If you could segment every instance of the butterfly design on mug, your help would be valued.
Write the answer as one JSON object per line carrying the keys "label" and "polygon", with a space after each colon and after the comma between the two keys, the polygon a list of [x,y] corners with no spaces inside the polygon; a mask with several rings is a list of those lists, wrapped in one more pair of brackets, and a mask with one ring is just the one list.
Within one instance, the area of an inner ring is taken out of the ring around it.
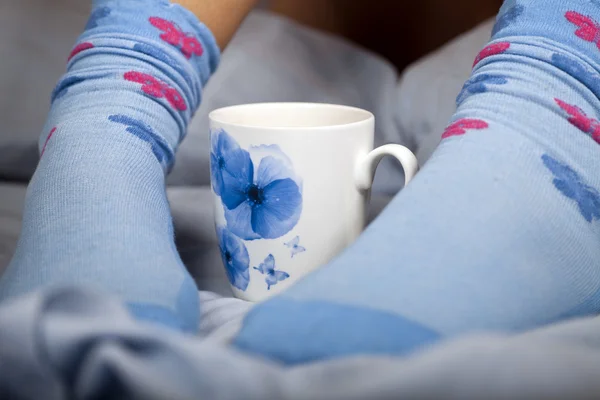
{"label": "butterfly design on mug", "polygon": [[588,16],[586,16],[574,11],[568,11],[565,15],[566,19],[573,24],[580,28],[575,31],[575,35],[584,40],[588,42],[594,42],[600,50],[600,24],[592,18]]}
{"label": "butterfly design on mug", "polygon": [[307,250],[303,247],[298,244],[300,240],[299,236],[294,237],[291,241],[290,241],[283,244],[291,250],[291,258],[294,258],[294,256]]}
{"label": "butterfly design on mug", "polygon": [[196,37],[191,34],[185,32],[173,22],[157,17],[151,17],[149,20],[152,25],[163,32],[160,36],[161,39],[174,46],[179,48],[186,58],[189,59],[194,55],[201,56],[203,53],[203,47]]}
{"label": "butterfly design on mug", "polygon": [[275,260],[274,255],[270,254],[265,258],[264,262],[259,265],[259,267],[253,267],[253,269],[258,270],[261,274],[266,275],[265,280],[268,286],[268,290],[270,290],[271,286],[275,285],[279,282],[283,281],[290,277],[290,275],[283,271],[277,271],[275,265]]}

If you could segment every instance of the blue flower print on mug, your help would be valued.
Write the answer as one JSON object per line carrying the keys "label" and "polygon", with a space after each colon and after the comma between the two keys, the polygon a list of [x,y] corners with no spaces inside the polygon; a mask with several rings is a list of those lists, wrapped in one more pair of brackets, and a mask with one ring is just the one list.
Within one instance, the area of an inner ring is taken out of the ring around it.
{"label": "blue flower print on mug", "polygon": [[211,169],[214,192],[221,197],[228,229],[243,240],[276,239],[290,232],[298,223],[302,210],[302,195],[301,182],[294,172],[291,161],[276,145],[253,146],[247,151],[241,148],[229,134],[222,130],[211,132]]}
{"label": "blue flower print on mug", "polygon": [[246,290],[248,286],[250,278],[249,269],[249,255],[245,245],[240,239],[223,227],[217,227],[217,232],[222,260],[225,267],[227,276],[231,284],[236,288],[242,291]]}
{"label": "blue flower print on mug", "polygon": [[236,187],[240,184],[247,181],[252,172],[248,169],[252,167],[250,159],[249,153],[241,148],[234,139],[223,130],[211,132],[211,146],[210,161],[212,186],[214,191],[217,196],[221,196],[225,185],[229,187]]}
{"label": "blue flower print on mug", "polygon": [[258,267],[253,267],[254,269],[259,271],[261,274],[266,275],[265,280],[267,284],[267,289],[270,290],[271,286],[275,285],[280,282],[290,277],[290,275],[283,271],[277,271],[275,265],[275,260],[274,256],[270,254]]}

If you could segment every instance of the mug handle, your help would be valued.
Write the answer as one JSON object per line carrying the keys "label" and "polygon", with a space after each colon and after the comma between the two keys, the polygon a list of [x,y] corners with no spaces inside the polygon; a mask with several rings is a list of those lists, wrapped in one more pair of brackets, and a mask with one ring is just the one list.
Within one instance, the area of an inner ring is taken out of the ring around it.
{"label": "mug handle", "polygon": [[388,144],[375,149],[363,158],[357,165],[355,171],[355,180],[357,188],[361,191],[367,191],[371,189],[374,181],[376,170],[381,160],[386,156],[391,156],[396,158],[401,164],[404,170],[405,180],[405,186],[412,180],[418,171],[418,162],[415,155],[407,148],[401,145],[395,144]]}

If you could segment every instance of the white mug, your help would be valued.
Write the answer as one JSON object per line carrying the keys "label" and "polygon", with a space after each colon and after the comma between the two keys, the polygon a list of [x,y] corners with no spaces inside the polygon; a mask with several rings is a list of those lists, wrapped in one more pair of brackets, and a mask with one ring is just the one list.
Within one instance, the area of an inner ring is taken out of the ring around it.
{"label": "white mug", "polygon": [[314,269],[327,263],[355,240],[365,227],[369,195],[378,163],[386,154],[398,158],[404,169],[407,184],[419,170],[416,157],[404,146],[393,144],[374,149],[374,116],[368,111],[346,106],[304,103],[266,103],[235,106],[219,109],[210,113],[211,177],[214,199],[216,228],[223,262],[235,296],[250,301],[261,301],[281,291]]}

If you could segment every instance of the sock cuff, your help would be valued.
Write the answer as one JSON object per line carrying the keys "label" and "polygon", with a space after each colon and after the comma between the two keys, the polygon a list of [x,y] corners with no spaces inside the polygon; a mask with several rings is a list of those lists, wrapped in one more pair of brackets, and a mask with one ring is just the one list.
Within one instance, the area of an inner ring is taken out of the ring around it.
{"label": "sock cuff", "polygon": [[[152,46],[155,50],[166,54],[146,54],[162,61],[174,63],[173,67],[177,72],[189,74],[202,87],[215,71],[220,61],[220,51],[212,32],[202,23],[198,20],[194,14],[178,4],[173,4],[166,0],[96,0],[90,17],[83,33],[79,38],[75,50],[83,43],[107,37],[130,37],[138,40],[146,46]],[[169,60],[162,60],[160,56],[168,56]],[[136,50],[145,53],[141,48]],[[74,58],[72,52],[70,61]],[[73,64],[69,63],[69,70]],[[195,104],[193,109],[199,105]]]}
{"label": "sock cuff", "polygon": [[84,31],[68,57],[67,72],[58,83],[51,97],[52,105],[48,120],[38,145],[42,154],[52,135],[64,134],[61,125],[69,125],[75,122],[83,127],[91,121],[103,117],[116,124],[115,129],[125,130],[151,145],[153,151],[167,172],[172,166],[176,149],[186,133],[188,124],[200,104],[202,89],[219,64],[220,52],[213,35],[192,13],[182,7],[163,0],[96,0]]}

